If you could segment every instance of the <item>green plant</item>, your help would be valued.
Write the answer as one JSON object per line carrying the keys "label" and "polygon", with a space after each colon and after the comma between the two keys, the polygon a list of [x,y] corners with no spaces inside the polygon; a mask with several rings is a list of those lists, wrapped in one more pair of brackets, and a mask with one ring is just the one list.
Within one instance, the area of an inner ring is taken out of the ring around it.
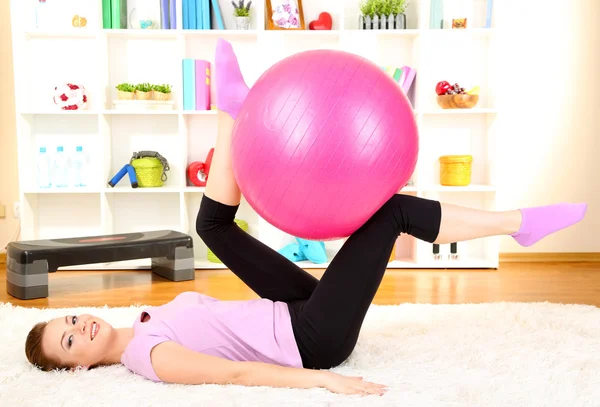
{"label": "green plant", "polygon": [[378,16],[385,15],[394,15],[401,14],[405,12],[407,7],[407,0],[364,0],[360,6],[360,10],[363,15],[368,16],[372,18],[376,15]]}
{"label": "green plant", "polygon": [[135,87],[133,84],[127,83],[121,83],[116,86],[116,89],[123,92],[133,92],[135,91]]}
{"label": "green plant", "polygon": [[236,3],[232,0],[232,4],[234,8],[234,15],[237,17],[249,17],[250,13],[250,9],[252,2],[252,0],[247,3],[249,4],[245,5],[244,4],[244,0],[239,0],[239,2],[236,6]]}
{"label": "green plant", "polygon": [[135,86],[135,90],[142,92],[149,92],[153,90],[153,86],[151,84],[147,83],[140,83],[142,84],[138,84]]}
{"label": "green plant", "polygon": [[406,13],[405,12],[408,5],[406,0],[391,0],[391,14],[394,15]]}
{"label": "green plant", "polygon": [[154,91],[163,93],[167,94],[171,92],[171,85],[165,84],[161,85],[153,85],[152,88]]}

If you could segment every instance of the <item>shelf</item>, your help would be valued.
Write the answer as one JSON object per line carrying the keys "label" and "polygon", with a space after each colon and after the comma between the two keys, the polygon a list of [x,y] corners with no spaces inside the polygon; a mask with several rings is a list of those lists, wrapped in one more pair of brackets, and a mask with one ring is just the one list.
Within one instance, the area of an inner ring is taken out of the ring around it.
{"label": "shelf", "polygon": [[430,109],[419,112],[424,115],[464,115],[487,114],[496,114],[498,109],[490,108],[483,108],[461,109],[445,109],[439,108],[441,109]]}
{"label": "shelf", "polygon": [[22,192],[27,195],[40,194],[98,194],[101,192],[100,189],[87,187],[67,187],[61,188],[56,187],[52,188],[41,188],[27,189]]}
{"label": "shelf", "polygon": [[26,38],[36,39],[55,38],[61,38],[84,39],[92,39],[96,38],[98,34],[98,30],[88,29],[77,29],[73,29],[61,30],[38,30],[36,29],[24,32]]}
{"label": "shelf", "polygon": [[[108,187],[103,190],[106,194],[120,194],[124,193],[137,194],[146,194],[150,193],[152,194],[157,193],[161,194],[170,193],[179,193],[182,189],[178,187],[170,187],[166,186],[160,187],[143,187],[133,188],[129,186],[115,186],[114,188]],[[121,180],[122,183],[126,184],[130,183],[127,175]]]}
{"label": "shelf", "polygon": [[24,115],[69,115],[78,116],[93,115],[97,115],[98,111],[94,109],[83,109],[81,110],[71,110],[67,111],[63,110],[33,111],[24,110],[19,112],[19,114]]}
{"label": "shelf", "polygon": [[448,186],[436,185],[426,186],[419,188],[419,191],[426,192],[496,192],[496,187],[487,185],[482,185],[472,184],[468,186]]}
{"label": "shelf", "polygon": [[104,34],[108,37],[115,37],[130,38],[143,39],[147,38],[151,39],[156,38],[173,39],[177,39],[178,30],[152,29],[104,29],[99,32]]}
{"label": "shelf", "polygon": [[[22,203],[22,237],[29,238],[121,233],[158,229],[174,229],[190,235],[194,242],[195,266],[200,269],[225,269],[225,265],[207,261],[207,247],[195,231],[197,212],[206,188],[188,185],[187,168],[191,162],[205,160],[219,133],[217,110],[183,110],[183,83],[181,60],[187,58],[210,60],[214,69],[215,48],[219,37],[232,43],[247,85],[252,86],[270,66],[284,58],[306,50],[320,49],[341,50],[365,57],[379,66],[411,66],[418,72],[409,96],[419,128],[420,143],[414,185],[401,188],[399,193],[492,211],[497,204],[496,173],[498,96],[493,49],[496,29],[429,30],[429,0],[412,2],[407,13],[407,30],[357,30],[359,4],[350,0],[327,7],[334,20],[333,30],[265,30],[264,2],[253,3],[257,8],[250,30],[183,30],[180,22],[175,30],[102,29],[101,4],[85,29],[72,29],[66,18],[63,30],[28,30],[33,16],[23,0],[11,0],[15,80],[15,97],[17,103],[20,199]],[[498,247],[494,240],[480,239],[459,246],[459,253],[465,258],[457,261],[433,261],[430,246],[403,234],[397,241],[395,258],[387,268],[408,269],[449,269],[497,267]],[[45,146],[52,153],[59,144],[71,153],[80,144],[88,156],[88,187],[40,189],[36,180],[40,146]],[[133,151],[157,151],[169,161],[170,169],[165,186],[157,188],[132,188],[126,174],[113,189],[106,184],[131,159]],[[120,103],[115,110],[116,85],[123,82],[170,83],[172,87],[170,110],[144,110]],[[438,106],[433,89],[442,78],[468,87],[479,85],[481,92],[478,105],[472,109],[443,110]],[[276,251],[295,239],[270,225],[243,198],[236,218],[248,221],[251,235]],[[439,186],[439,155],[473,154],[472,184],[465,187]],[[88,91],[88,110],[58,111],[52,101],[52,91],[56,83],[81,83]],[[148,260],[99,264],[100,269],[148,268]],[[305,4],[305,23],[314,20],[326,3],[318,0]],[[329,262],[341,248],[343,240],[325,241]],[[306,269],[324,269],[330,264],[296,263]],[[476,18],[468,21],[474,27],[483,23],[480,6]],[[235,28],[234,16],[223,14],[227,27]],[[211,85],[211,104],[216,103],[216,85]],[[177,2],[177,15],[181,21],[181,2]]]}

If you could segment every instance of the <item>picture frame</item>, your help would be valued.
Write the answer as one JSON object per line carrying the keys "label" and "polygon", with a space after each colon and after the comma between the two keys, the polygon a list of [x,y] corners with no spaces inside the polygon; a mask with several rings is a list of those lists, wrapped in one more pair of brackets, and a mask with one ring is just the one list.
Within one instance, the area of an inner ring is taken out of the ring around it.
{"label": "picture frame", "polygon": [[306,30],[304,15],[303,10],[302,0],[266,0],[265,16],[265,20],[267,23],[267,30]]}

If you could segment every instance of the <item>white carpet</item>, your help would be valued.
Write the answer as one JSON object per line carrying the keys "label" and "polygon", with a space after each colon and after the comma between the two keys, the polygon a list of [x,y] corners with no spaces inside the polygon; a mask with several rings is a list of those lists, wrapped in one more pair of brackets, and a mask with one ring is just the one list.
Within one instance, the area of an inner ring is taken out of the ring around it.
{"label": "white carpet", "polygon": [[387,395],[366,397],[335,395],[323,389],[298,390],[291,389],[252,388],[233,386],[185,386],[156,384],[130,373],[122,366],[113,366],[87,372],[67,373],[42,373],[29,366],[24,355],[24,337],[35,322],[62,315],[88,312],[98,315],[118,327],[129,326],[140,308],[81,308],[77,311],[28,309],[0,303],[0,405],[5,406],[234,406],[403,406],[481,406],[516,407],[565,406],[600,406],[600,309],[591,306],[538,303],[534,304],[512,303],[453,305],[427,305],[373,306],[368,314],[358,346],[349,360],[333,371],[344,374],[364,376],[368,380],[390,385]]}

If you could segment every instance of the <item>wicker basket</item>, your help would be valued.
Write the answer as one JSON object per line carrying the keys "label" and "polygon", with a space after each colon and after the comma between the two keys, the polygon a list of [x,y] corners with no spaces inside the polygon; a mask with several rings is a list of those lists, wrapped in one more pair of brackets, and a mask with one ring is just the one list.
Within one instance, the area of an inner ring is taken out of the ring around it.
{"label": "wicker basket", "polygon": [[471,155],[451,155],[447,156],[443,156],[439,158],[440,164],[440,184],[446,186],[466,186],[470,184],[471,180],[471,164],[473,159]]}
{"label": "wicker basket", "polygon": [[[214,263],[222,263],[220,259],[209,249],[207,251],[207,258],[209,262]],[[239,219],[235,219],[235,223],[245,232],[248,232],[248,224],[246,221]]]}
{"label": "wicker basket", "polygon": [[160,160],[153,157],[143,157],[131,161],[131,165],[134,167],[139,187],[162,187],[163,183],[162,176],[164,168]]}

